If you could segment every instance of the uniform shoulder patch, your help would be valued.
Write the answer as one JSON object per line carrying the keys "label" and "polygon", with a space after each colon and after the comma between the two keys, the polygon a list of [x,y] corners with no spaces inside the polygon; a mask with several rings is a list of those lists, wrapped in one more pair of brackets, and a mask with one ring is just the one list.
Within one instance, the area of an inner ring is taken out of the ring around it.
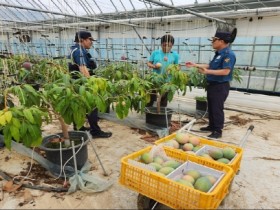
{"label": "uniform shoulder patch", "polygon": [[223,60],[226,62],[227,64],[230,60],[230,58],[227,58]]}

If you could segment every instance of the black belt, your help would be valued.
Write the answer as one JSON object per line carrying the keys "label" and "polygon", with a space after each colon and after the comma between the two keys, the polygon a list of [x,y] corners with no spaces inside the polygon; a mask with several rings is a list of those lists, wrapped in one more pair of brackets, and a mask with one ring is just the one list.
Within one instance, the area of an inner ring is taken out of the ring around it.
{"label": "black belt", "polygon": [[229,83],[228,81],[223,82],[211,81],[212,82],[208,81],[207,84],[209,86],[213,85],[217,85]]}

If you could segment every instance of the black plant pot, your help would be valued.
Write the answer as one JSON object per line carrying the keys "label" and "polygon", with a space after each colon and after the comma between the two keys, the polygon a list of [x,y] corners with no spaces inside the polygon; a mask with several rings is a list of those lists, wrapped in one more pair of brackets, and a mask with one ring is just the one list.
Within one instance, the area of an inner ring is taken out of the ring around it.
{"label": "black plant pot", "polygon": [[[79,171],[84,165],[88,158],[88,156],[87,145],[89,141],[88,136],[85,132],[77,131],[70,131],[69,134],[70,140],[73,139],[79,139],[81,142],[80,144],[75,145],[75,152],[80,151],[76,154],[77,168]],[[47,136],[43,138],[42,146],[41,144],[40,148],[45,151],[46,155],[46,159],[55,164],[60,165],[61,165],[60,156],[60,148],[50,148],[47,146],[49,143],[53,138],[61,137],[63,136],[62,132],[57,134]],[[70,158],[73,156],[72,146],[68,148],[62,148],[62,165]],[[72,158],[66,165],[70,166],[74,168],[74,159]],[[79,149],[81,146],[82,140],[83,137],[84,143],[84,144],[80,150]]]}
{"label": "black plant pot", "polygon": [[154,125],[161,127],[166,127],[171,125],[172,109],[163,107],[160,108],[160,113],[157,112],[157,108],[155,107],[146,107],[146,123]]}
{"label": "black plant pot", "polygon": [[207,107],[207,101],[196,100],[196,114],[203,115],[207,116],[206,117],[208,116]]}

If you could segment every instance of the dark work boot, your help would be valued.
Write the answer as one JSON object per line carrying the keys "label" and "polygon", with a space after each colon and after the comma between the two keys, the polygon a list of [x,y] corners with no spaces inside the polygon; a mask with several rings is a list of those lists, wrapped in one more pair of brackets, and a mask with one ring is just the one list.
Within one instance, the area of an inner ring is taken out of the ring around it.
{"label": "dark work boot", "polygon": [[213,131],[213,129],[209,126],[205,127],[201,127],[200,130],[203,131]]}
{"label": "dark work boot", "polygon": [[101,130],[97,131],[95,131],[91,130],[90,133],[91,134],[93,138],[108,138],[112,136],[112,133],[110,132],[105,132]]}
{"label": "dark work boot", "polygon": [[74,124],[73,128],[76,132],[77,130],[80,131],[90,131],[90,128],[83,126],[79,129],[77,129],[77,128]]}
{"label": "dark work boot", "polygon": [[217,131],[214,131],[207,137],[212,138],[216,138],[214,139],[221,138],[222,137],[222,133],[221,133]]}

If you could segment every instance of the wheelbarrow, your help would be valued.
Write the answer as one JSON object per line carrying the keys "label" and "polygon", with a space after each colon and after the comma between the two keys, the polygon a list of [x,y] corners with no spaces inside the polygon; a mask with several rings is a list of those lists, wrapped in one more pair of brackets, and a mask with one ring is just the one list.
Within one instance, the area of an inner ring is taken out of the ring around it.
{"label": "wheelbarrow", "polygon": [[[203,136],[198,135],[198,136],[202,137],[201,142],[206,145],[210,145],[216,147],[224,147],[228,146],[234,148],[234,149],[237,153],[235,158],[229,164],[229,165],[234,171],[236,175],[239,173],[240,165],[242,157],[243,151],[242,147],[243,148],[246,141],[251,132],[253,131],[254,127],[253,125],[250,125],[246,132],[246,133],[241,139],[238,147],[216,141],[214,141],[207,139]],[[138,209],[171,209],[171,208],[156,201],[150,198],[139,193],[137,203]],[[196,120],[197,119],[194,119],[179,130],[176,132],[185,132],[196,135],[195,133],[191,132],[191,129]],[[161,144],[175,138],[176,134],[177,133],[175,133],[161,139],[155,142],[155,144]],[[224,198],[220,205],[224,205],[225,201],[225,199]],[[230,191],[232,185],[232,181],[228,189]]]}

